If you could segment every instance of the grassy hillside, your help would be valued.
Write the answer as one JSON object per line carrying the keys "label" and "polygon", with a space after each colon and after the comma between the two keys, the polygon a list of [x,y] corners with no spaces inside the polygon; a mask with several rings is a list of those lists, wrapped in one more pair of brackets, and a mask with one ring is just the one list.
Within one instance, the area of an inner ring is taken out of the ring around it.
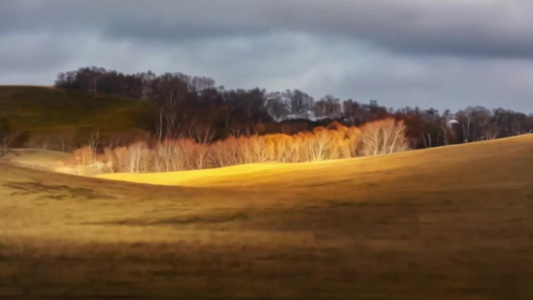
{"label": "grassy hillside", "polygon": [[[533,134],[466,145],[459,145],[400,153],[392,155],[354,158],[350,159],[292,164],[274,163],[241,165],[225,168],[162,173],[126,174],[119,173],[99,175],[100,178],[151,184],[205,187],[243,188],[280,189],[335,185],[352,186],[368,181],[395,180],[401,186],[418,185],[421,175],[426,182],[431,179],[435,184],[440,183],[456,182],[458,176],[468,176],[467,186],[472,188],[475,183],[480,188],[489,185],[498,185],[507,181],[505,177],[499,177],[506,174],[519,177],[523,180],[529,180],[529,170],[518,167],[524,161],[528,161],[533,155]],[[501,161],[496,158],[509,153],[520,153],[524,156],[516,155],[514,165],[510,165],[510,161]],[[451,187],[431,184],[424,187],[433,187],[437,189]],[[402,180],[416,175],[414,180]],[[521,169],[525,173],[519,173]]]}
{"label": "grassy hillside", "polygon": [[75,159],[74,154],[56,151],[51,151],[40,149],[11,149],[4,157],[0,158],[0,161],[8,162],[12,164],[18,165],[31,168],[44,170],[53,171],[68,164]]}
{"label": "grassy hillside", "polygon": [[80,298],[116,297],[142,299],[220,297],[281,297],[357,299],[529,299],[533,297],[533,223],[530,218],[533,213],[533,135],[370,158],[293,165],[254,165],[215,170],[116,177],[122,179],[146,181],[184,186],[149,185],[48,173],[0,163],[0,297],[71,299]]}
{"label": "grassy hillside", "polygon": [[28,130],[32,134],[63,133],[67,132],[99,130],[104,133],[120,131],[146,127],[150,117],[155,111],[153,106],[143,101],[105,95],[84,94],[78,91],[63,90],[46,87],[24,86],[0,86],[0,118],[7,118],[11,126],[22,130]]}

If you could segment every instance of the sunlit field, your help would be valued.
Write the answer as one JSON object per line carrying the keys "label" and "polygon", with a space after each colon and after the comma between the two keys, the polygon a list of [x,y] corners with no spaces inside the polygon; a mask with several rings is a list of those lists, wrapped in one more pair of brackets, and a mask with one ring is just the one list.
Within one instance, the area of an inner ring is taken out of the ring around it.
{"label": "sunlit field", "polygon": [[[517,137],[385,155],[319,162],[250,164],[223,168],[163,173],[119,173],[83,177],[25,168],[35,161],[43,168],[48,165],[37,151],[21,156],[17,165],[0,161],[0,298],[25,299],[41,298],[66,299],[118,298],[123,299],[186,299],[242,297],[257,298],[422,299],[527,299],[533,298],[533,175],[533,134]],[[64,159],[47,151],[44,155],[54,161]]]}
{"label": "sunlit field", "polygon": [[533,39],[533,0],[454,1],[242,0],[112,0],[70,1],[0,0],[0,300],[313,299],[412,300],[533,300]]}

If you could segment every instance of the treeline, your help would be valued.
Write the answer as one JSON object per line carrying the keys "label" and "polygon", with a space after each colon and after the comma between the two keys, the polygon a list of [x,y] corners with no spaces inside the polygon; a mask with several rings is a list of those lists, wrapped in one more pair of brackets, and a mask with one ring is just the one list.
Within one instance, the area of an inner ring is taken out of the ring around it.
{"label": "treeline", "polygon": [[372,155],[387,154],[408,150],[409,142],[405,136],[405,127],[402,121],[397,121],[391,118],[367,123],[360,128],[353,126],[347,127],[337,122],[332,123],[327,127],[317,127],[311,132],[301,132],[293,135],[279,134],[273,134],[232,137],[209,144],[198,143],[191,139],[180,138],[176,139],[167,139],[150,143],[146,141],[140,141],[126,146],[98,148],[94,143],[74,151],[78,174],[90,172],[162,172],[222,167],[241,164],[276,162],[305,162],[347,158]]}
{"label": "treeline", "polygon": [[216,85],[212,78],[191,76],[180,73],[166,73],[158,76],[151,72],[132,74],[123,74],[119,72],[95,67],[89,67],[59,74],[55,83],[58,88],[81,90],[90,93],[105,93],[153,102],[159,109],[159,114],[153,121],[152,135],[159,140],[182,138],[192,139],[197,143],[209,143],[232,137],[259,135],[278,133],[293,134],[337,121],[347,126],[359,126],[370,121],[392,118],[403,121],[406,126],[406,133],[412,148],[422,148],[506,137],[531,132],[533,128],[533,116],[500,108],[491,110],[483,107],[471,107],[455,112],[446,110],[441,113],[434,109],[423,109],[407,107],[395,110],[381,106],[374,99],[367,104],[348,99],[343,101],[331,95],[327,95],[318,100],[299,90],[289,90],[281,92],[270,92],[257,88],[249,90],[240,89],[228,90]]}

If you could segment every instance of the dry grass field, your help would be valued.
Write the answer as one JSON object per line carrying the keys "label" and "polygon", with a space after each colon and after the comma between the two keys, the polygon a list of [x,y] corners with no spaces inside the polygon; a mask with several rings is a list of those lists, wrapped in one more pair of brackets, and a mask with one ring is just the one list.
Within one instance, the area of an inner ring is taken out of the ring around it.
{"label": "dry grass field", "polygon": [[82,177],[29,169],[0,162],[0,298],[21,299],[176,299],[228,298],[448,299],[533,299],[533,134],[519,137],[382,156],[316,163],[249,165],[218,169],[159,174],[113,174],[101,176],[110,179]]}
{"label": "dry grass field", "polygon": [[15,149],[10,151],[1,159],[4,161],[9,163],[34,169],[49,170],[55,170],[59,168],[67,166],[70,161],[76,161],[72,154],[56,151],[52,151],[40,149]]}

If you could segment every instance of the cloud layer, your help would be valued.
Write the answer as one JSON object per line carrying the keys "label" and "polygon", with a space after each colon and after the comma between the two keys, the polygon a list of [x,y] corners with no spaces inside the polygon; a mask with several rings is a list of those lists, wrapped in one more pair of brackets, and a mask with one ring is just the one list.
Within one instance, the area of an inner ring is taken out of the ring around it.
{"label": "cloud layer", "polygon": [[528,0],[366,1],[340,0],[329,1],[309,0],[261,0],[115,1],[111,0],[79,1],[0,0],[0,84],[52,84],[57,72],[89,65],[96,65],[125,72],[153,71],[157,73],[172,71],[209,76],[229,88],[263,87],[272,90],[299,88],[317,97],[330,93],[341,98],[351,98],[361,101],[377,99],[383,104],[394,107],[414,106],[458,109],[470,105],[499,106],[533,113],[533,42],[530,31],[533,26],[533,3]]}

